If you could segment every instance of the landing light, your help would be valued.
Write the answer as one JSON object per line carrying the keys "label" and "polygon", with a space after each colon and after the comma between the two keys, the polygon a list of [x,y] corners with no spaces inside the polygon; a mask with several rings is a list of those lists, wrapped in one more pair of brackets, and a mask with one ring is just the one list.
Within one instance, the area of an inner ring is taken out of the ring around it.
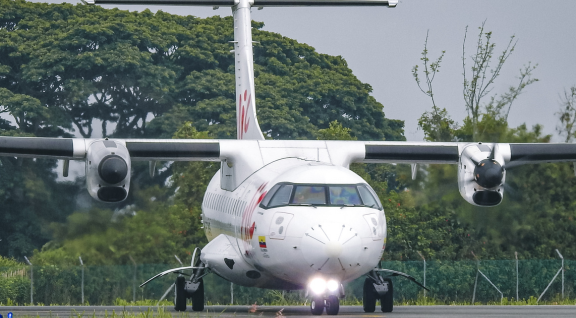
{"label": "landing light", "polygon": [[330,292],[334,292],[338,291],[339,287],[339,284],[337,280],[331,279],[327,281],[325,279],[317,277],[318,278],[314,278],[309,284],[309,287],[312,292],[317,295],[322,294],[328,290]]}
{"label": "landing light", "polygon": [[339,285],[337,281],[333,280],[329,280],[327,283],[327,287],[329,291],[334,292],[338,290]]}
{"label": "landing light", "polygon": [[310,282],[309,286],[313,293],[318,294],[319,294],[323,293],[326,289],[326,282],[324,279],[320,278],[315,278]]}

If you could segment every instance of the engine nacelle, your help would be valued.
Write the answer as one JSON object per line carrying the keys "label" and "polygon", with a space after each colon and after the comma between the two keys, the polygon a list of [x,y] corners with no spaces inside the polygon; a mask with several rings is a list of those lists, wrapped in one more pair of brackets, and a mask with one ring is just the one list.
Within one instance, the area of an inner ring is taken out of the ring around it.
{"label": "engine nacelle", "polygon": [[105,140],[98,140],[93,142],[88,146],[86,158],[86,179],[88,192],[94,199],[105,202],[119,202],[125,200],[129,192],[130,180],[131,162],[128,150],[122,143],[107,139]]}
{"label": "engine nacelle", "polygon": [[466,146],[461,154],[458,169],[458,183],[460,192],[463,198],[470,203],[477,206],[495,206],[501,203],[503,197],[506,172],[504,168],[505,164],[510,158],[510,151],[509,146],[505,145],[476,143]]}

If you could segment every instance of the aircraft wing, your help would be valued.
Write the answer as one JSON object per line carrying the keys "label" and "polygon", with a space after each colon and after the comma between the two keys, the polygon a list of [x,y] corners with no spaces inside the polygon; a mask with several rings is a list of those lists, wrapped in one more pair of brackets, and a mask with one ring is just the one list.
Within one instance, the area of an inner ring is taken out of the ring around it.
{"label": "aircraft wing", "polygon": [[112,142],[124,145],[131,160],[140,161],[212,161],[220,161],[220,143],[216,140],[186,139],[104,139],[62,138],[22,137],[0,137],[0,156],[44,158],[71,160],[84,160],[92,144],[98,142]]}
{"label": "aircraft wing", "polygon": [[[517,164],[571,161],[576,161],[576,144],[554,143],[481,143],[439,142],[334,141],[320,141],[274,140],[258,141],[254,140],[208,139],[109,139],[125,146],[132,161],[218,161],[237,156],[243,151],[255,150],[258,148],[309,149],[313,148],[326,149],[331,157],[340,157],[349,164],[353,162],[376,163],[420,163],[457,164],[467,147],[472,146],[489,153],[496,147],[506,163],[513,162]],[[84,160],[91,144],[108,139],[21,137],[0,137],[0,156],[44,158],[71,160]]]}
{"label": "aircraft wing", "polygon": [[[254,172],[273,161],[285,158],[298,158],[306,160],[320,161],[347,168],[354,163],[458,164],[458,182],[461,193],[465,200],[475,205],[490,206],[499,204],[503,197],[506,169],[519,165],[533,163],[576,161],[576,144],[465,143],[451,142],[444,143],[422,142],[351,141],[285,140],[176,139],[111,139],[0,137],[0,156],[65,159],[64,176],[67,176],[68,160],[82,160],[86,162],[86,180],[89,193],[96,199],[107,202],[117,202],[126,199],[129,190],[131,161],[149,161],[152,175],[155,161],[201,161],[226,162],[222,166],[222,175],[232,176],[225,189],[233,190]],[[413,178],[416,171],[413,166]]]}
{"label": "aircraft wing", "polygon": [[478,149],[481,153],[490,154],[502,160],[502,164],[511,164],[518,165],[523,164],[553,162],[576,161],[576,144],[556,143],[469,143],[449,142],[445,143],[427,142],[412,143],[408,142],[362,142],[364,146],[364,158],[358,161],[369,163],[434,163],[455,164],[459,162],[462,155],[467,155],[466,148],[471,147]]}

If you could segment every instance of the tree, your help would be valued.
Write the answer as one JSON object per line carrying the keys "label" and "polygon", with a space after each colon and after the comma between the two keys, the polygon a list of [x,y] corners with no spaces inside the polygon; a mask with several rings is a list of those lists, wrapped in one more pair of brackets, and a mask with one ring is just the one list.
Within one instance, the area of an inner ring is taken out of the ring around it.
{"label": "tree", "polygon": [[342,124],[335,120],[329,124],[329,127],[325,129],[319,129],[318,134],[317,140],[357,140],[357,138],[351,136],[351,128],[346,128],[342,126]]}
{"label": "tree", "polygon": [[559,116],[560,124],[557,128],[558,133],[562,136],[565,136],[565,142],[571,142],[576,135],[576,131],[574,125],[576,122],[576,85],[571,87],[569,91],[564,90],[564,95],[561,101],[561,108],[557,115]]}
{"label": "tree", "polygon": [[[457,125],[449,116],[445,110],[438,107],[434,99],[432,83],[439,70],[445,51],[434,62],[430,63],[427,46],[428,42],[428,34],[426,38],[421,60],[422,60],[427,87],[426,92],[420,85],[421,81],[418,72],[418,64],[413,68],[412,73],[421,91],[431,98],[432,104],[432,112],[425,112],[419,120],[419,125],[424,131],[427,140],[440,141],[456,140],[469,141],[498,141],[500,136],[488,132],[486,122],[497,122],[500,127],[507,126],[507,120],[513,103],[528,85],[532,84],[539,80],[531,76],[536,67],[529,63],[520,70],[518,86],[510,86],[506,93],[499,95],[495,94],[489,97],[489,101],[485,103],[485,98],[491,93],[504,65],[516,47],[515,35],[511,37],[506,47],[496,59],[496,65],[492,67],[496,45],[492,40],[492,32],[485,32],[485,21],[479,29],[476,45],[475,53],[469,57],[472,62],[469,70],[466,61],[466,45],[468,26],[466,30],[462,47],[463,91],[464,105],[468,114],[462,126]],[[485,116],[492,118],[484,120]]]}
{"label": "tree", "polygon": [[430,60],[428,56],[428,38],[429,32],[428,30],[426,37],[421,59],[423,66],[426,85],[425,89],[422,88],[419,72],[419,65],[415,65],[412,70],[412,74],[420,90],[425,94],[430,97],[432,104],[432,112],[425,112],[420,118],[418,123],[425,133],[425,139],[431,141],[453,141],[454,137],[452,131],[457,128],[453,120],[448,117],[446,109],[438,107],[434,98],[433,87],[433,82],[437,73],[440,71],[440,66],[445,53],[444,50],[437,59],[430,63]]}

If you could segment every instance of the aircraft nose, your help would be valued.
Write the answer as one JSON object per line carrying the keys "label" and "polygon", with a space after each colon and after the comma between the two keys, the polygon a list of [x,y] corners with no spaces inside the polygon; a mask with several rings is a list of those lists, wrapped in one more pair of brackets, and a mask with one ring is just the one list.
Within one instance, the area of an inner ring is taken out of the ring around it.
{"label": "aircraft nose", "polygon": [[302,239],[302,253],[309,266],[315,270],[325,273],[340,273],[360,265],[358,264],[359,254],[361,250],[361,240],[357,232],[351,227],[345,224],[331,223],[323,223],[309,227]]}
{"label": "aircraft nose", "polygon": [[324,249],[327,256],[331,258],[336,258],[340,256],[342,252],[343,248],[342,242],[330,241],[328,242],[327,242]]}

